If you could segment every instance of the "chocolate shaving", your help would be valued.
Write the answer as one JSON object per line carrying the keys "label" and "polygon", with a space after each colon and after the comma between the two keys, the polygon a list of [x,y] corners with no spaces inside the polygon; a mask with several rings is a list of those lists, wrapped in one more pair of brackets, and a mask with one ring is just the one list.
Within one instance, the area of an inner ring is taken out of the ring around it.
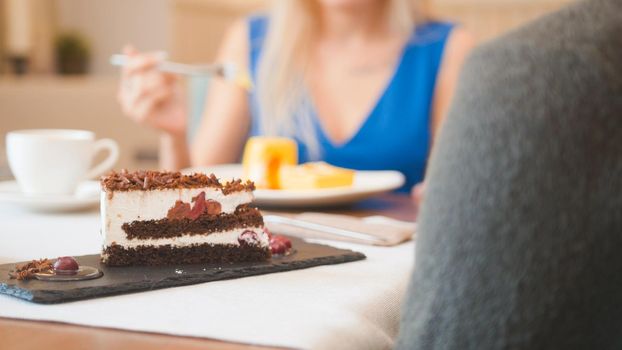
{"label": "chocolate shaving", "polygon": [[228,182],[223,186],[222,191],[225,195],[230,193],[244,191],[253,191],[255,190],[255,186],[253,182],[249,180],[243,183],[241,179],[237,179],[230,182]]}
{"label": "chocolate shaving", "polygon": [[48,259],[42,259],[38,260],[33,260],[27,264],[17,265],[14,271],[9,272],[9,278],[14,279],[21,280],[32,279],[36,273],[49,272],[53,271],[53,261]]}
{"label": "chocolate shaving", "polygon": [[219,189],[225,194],[242,191],[252,191],[256,188],[251,181],[243,182],[239,179],[226,183],[223,185],[214,174],[195,173],[190,175],[184,175],[179,172],[171,172],[149,171],[143,170],[129,173],[125,168],[118,172],[112,172],[101,178],[101,186],[106,192],[140,190],[170,189],[211,187]]}
{"label": "chocolate shaving", "polygon": [[147,176],[145,176],[143,182],[143,189],[145,189],[149,188],[149,179],[151,179]]}

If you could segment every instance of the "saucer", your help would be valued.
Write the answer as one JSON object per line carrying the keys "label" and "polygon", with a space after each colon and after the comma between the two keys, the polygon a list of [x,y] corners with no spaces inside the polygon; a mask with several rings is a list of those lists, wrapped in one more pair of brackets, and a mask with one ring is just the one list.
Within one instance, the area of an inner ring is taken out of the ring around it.
{"label": "saucer", "polygon": [[79,184],[75,194],[71,195],[27,195],[22,193],[16,181],[0,181],[0,204],[4,203],[12,205],[18,205],[34,211],[45,212],[55,212],[74,211],[94,207],[99,204],[100,196],[100,186],[98,181],[84,181]]}
{"label": "saucer", "polygon": [[104,276],[100,269],[88,266],[80,266],[78,270],[72,274],[66,274],[54,273],[53,271],[47,272],[43,272],[35,273],[34,277],[39,280],[44,281],[62,282],[63,281],[79,281],[95,279]]}

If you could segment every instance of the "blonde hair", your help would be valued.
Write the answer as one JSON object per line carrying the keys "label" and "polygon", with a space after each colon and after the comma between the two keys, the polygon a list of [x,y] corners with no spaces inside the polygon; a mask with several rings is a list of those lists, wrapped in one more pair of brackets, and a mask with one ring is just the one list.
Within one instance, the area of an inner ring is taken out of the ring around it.
{"label": "blonde hair", "polygon": [[[310,48],[310,44],[315,39],[314,34],[318,32],[319,9],[316,1],[304,0],[274,0],[272,6],[269,27],[258,65],[257,80],[257,94],[262,132],[267,135],[297,137],[307,146],[311,158],[318,158],[321,151],[318,144],[312,117],[312,104],[304,83]],[[393,30],[404,35],[410,35],[423,12],[417,0],[383,0],[386,2],[385,15]]]}

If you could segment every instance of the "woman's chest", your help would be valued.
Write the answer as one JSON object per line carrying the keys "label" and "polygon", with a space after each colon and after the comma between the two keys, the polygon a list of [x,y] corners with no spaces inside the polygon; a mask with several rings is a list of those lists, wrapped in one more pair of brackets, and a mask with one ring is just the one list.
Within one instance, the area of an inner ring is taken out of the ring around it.
{"label": "woman's chest", "polygon": [[327,58],[327,54],[320,55],[311,61],[307,78],[309,93],[319,120],[328,136],[336,143],[345,142],[353,136],[373,111],[386,90],[390,85],[399,64],[401,51],[395,48],[379,53],[375,50],[361,51],[357,53],[341,52],[335,52]]}
{"label": "woman's chest", "polygon": [[[338,166],[363,170],[374,170],[391,169],[404,171],[408,169],[419,168],[425,164],[428,154],[431,140],[428,119],[425,109],[408,103],[404,104],[391,103],[391,97],[379,105],[378,108],[350,139],[342,143],[334,143],[322,129],[321,125],[317,124],[317,133],[321,159]],[[305,161],[309,159],[305,154],[301,154],[301,160]]]}
{"label": "woman's chest", "polygon": [[342,142],[352,135],[369,115],[373,109],[387,85],[393,70],[389,68],[371,73],[352,75],[342,73],[333,75],[325,73],[317,77],[317,81],[311,86],[311,97],[319,118],[326,131],[337,142]]}

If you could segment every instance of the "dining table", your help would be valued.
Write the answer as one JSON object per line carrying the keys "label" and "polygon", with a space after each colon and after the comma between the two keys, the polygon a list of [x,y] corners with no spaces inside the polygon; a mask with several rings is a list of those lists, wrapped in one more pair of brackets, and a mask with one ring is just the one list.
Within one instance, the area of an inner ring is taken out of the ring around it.
{"label": "dining table", "polygon": [[[392,247],[383,247],[331,241],[321,243],[362,252],[368,257],[363,261],[222,281],[51,305],[36,304],[0,294],[0,349],[192,349],[207,348],[230,349],[323,348],[391,348],[397,336],[401,309],[414,263],[414,240]],[[85,211],[66,213],[37,213],[19,207],[0,204],[0,264],[51,256],[97,254],[101,246],[99,210],[95,207]],[[415,206],[407,194],[387,193],[346,206],[326,207],[307,210],[363,217],[379,215],[410,222],[414,221]],[[280,211],[291,214],[300,213],[302,209]]]}

